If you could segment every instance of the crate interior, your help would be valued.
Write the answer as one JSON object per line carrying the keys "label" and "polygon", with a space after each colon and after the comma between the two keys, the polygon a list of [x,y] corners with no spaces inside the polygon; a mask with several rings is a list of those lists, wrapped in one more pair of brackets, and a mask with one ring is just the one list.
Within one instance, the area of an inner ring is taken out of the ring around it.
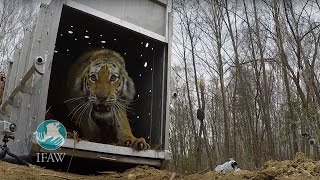
{"label": "crate interior", "polygon": [[63,101],[56,97],[63,92],[67,74],[69,68],[79,55],[90,48],[107,48],[116,51],[122,55],[126,62],[126,68],[136,87],[136,96],[130,107],[132,108],[128,115],[133,133],[136,137],[144,137],[152,147],[162,147],[162,135],[163,129],[161,128],[164,115],[163,107],[165,102],[164,95],[163,79],[166,63],[164,62],[166,49],[166,44],[135,32],[86,13],[67,6],[63,6],[56,42],[55,51],[51,71],[50,82],[47,103],[47,109],[51,108],[48,112],[65,125],[68,131],[78,130],[68,119],[65,105]]}

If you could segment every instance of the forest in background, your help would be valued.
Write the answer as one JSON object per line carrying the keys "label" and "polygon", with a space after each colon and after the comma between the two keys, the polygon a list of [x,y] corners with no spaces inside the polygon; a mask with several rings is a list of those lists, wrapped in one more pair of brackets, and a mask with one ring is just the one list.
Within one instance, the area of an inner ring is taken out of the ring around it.
{"label": "forest in background", "polygon": [[0,70],[6,72],[8,63],[13,58],[14,50],[17,49],[21,49],[23,37],[26,31],[31,31],[34,25],[36,18],[35,13],[36,15],[37,10],[36,6],[38,2],[31,0],[0,0]]}
{"label": "forest in background", "polygon": [[[262,163],[272,159],[277,160],[292,159],[298,150],[304,152],[308,157],[319,160],[319,153],[320,123],[319,117],[320,109],[319,73],[320,67],[319,43],[320,39],[320,2],[316,0],[304,0],[300,1],[288,0],[215,0],[175,0],[173,4],[174,12],[174,30],[173,37],[171,90],[178,92],[178,97],[171,102],[170,146],[173,157],[171,164],[172,169],[179,172],[192,173],[210,169],[232,158],[236,160],[241,169],[255,169],[261,167]],[[205,115],[204,120],[198,120],[197,115],[198,109],[204,109]],[[204,81],[203,99],[201,95],[201,81]]]}
{"label": "forest in background", "polygon": [[[213,168],[233,157],[237,161],[241,169],[253,169],[258,168],[266,161],[272,159],[280,160],[293,158],[296,152],[301,151],[307,154],[310,158],[319,160],[320,122],[319,118],[320,108],[319,76],[320,10],[320,3],[316,0],[289,1],[283,0],[173,0],[174,25],[173,36],[171,79],[171,91],[178,93],[177,99],[171,99],[170,112],[170,149],[172,153],[171,170],[188,174]],[[24,33],[32,28],[36,18],[38,2],[29,0],[0,0],[0,54],[1,70],[6,71],[6,65],[12,57],[15,48],[21,48]],[[197,109],[204,109],[205,119],[200,121],[197,117]],[[315,140],[315,145],[310,144],[310,140]]]}

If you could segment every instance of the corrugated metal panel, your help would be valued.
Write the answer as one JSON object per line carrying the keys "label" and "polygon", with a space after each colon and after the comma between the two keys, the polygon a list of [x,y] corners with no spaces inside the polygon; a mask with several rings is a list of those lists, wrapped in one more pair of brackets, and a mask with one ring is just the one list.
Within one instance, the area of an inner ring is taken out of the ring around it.
{"label": "corrugated metal panel", "polygon": [[[79,3],[93,8],[97,10],[118,18],[144,28],[160,35],[165,36],[166,18],[165,20],[166,14],[166,6],[161,5],[161,4],[154,1],[146,0],[113,0],[109,1],[101,0],[73,0]],[[167,3],[163,0],[158,2]]]}
{"label": "corrugated metal panel", "polygon": [[[137,32],[154,40],[161,46],[158,51],[159,61],[155,65],[154,71],[160,74],[152,80],[158,83],[152,87],[164,91],[153,95],[160,101],[158,109],[153,109],[154,115],[153,120],[158,120],[152,123],[152,128],[157,129],[157,132],[149,132],[157,142],[157,139],[164,144],[165,149],[168,149],[168,130],[169,118],[168,113],[169,91],[168,91],[170,71],[172,20],[169,14],[171,11],[171,0],[151,0],[126,0],[110,1],[94,0],[90,1],[80,0],[57,0],[51,2],[49,6],[43,5],[41,7],[38,21],[36,27],[26,34],[22,50],[16,52],[15,57],[10,73],[9,82],[6,88],[6,97],[19,84],[21,76],[31,67],[36,57],[40,56],[45,59],[45,74],[42,76],[34,74],[32,78],[27,84],[23,92],[20,96],[18,106],[14,106],[10,108],[10,118],[3,116],[4,120],[8,120],[17,124],[16,139],[14,143],[10,143],[11,151],[20,155],[28,155],[32,147],[32,141],[33,133],[41,122],[45,119],[48,91],[54,51],[61,15],[64,5],[68,5],[79,10],[106,20]],[[152,150],[148,151],[136,152],[130,148],[118,147],[117,146],[85,142],[81,142],[75,147],[81,150],[91,151],[95,150],[106,153],[117,153],[121,156],[127,156],[149,158],[153,158],[156,160],[148,163],[157,163],[158,159],[168,159],[168,153],[163,150],[161,151]],[[70,148],[73,143],[69,139],[63,147]],[[134,158],[125,159],[121,158],[124,161],[134,161]],[[155,108],[158,106],[151,106]]]}

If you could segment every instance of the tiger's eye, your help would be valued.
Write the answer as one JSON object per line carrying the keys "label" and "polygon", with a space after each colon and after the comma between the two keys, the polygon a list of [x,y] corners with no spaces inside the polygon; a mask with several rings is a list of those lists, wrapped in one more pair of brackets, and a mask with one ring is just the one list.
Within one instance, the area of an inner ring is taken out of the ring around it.
{"label": "tiger's eye", "polygon": [[111,81],[113,82],[116,81],[118,77],[114,75],[111,75],[110,80]]}
{"label": "tiger's eye", "polygon": [[97,81],[97,76],[95,74],[91,74],[93,75],[90,75],[90,80],[93,81]]}

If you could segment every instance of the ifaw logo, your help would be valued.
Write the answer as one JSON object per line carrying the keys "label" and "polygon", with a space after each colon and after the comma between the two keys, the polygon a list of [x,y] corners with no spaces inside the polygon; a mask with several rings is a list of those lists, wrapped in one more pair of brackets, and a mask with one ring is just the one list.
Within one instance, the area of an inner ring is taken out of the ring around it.
{"label": "ifaw logo", "polygon": [[65,154],[66,153],[37,153],[37,162],[62,162],[64,158]]}
{"label": "ifaw logo", "polygon": [[[49,119],[51,120],[46,120],[41,123],[38,127],[35,133],[38,144],[44,149],[48,150],[53,151],[58,149],[65,143],[67,135],[66,129],[63,124],[56,120],[53,120]],[[66,153],[37,153],[37,162],[62,162],[64,158],[65,154]]]}

